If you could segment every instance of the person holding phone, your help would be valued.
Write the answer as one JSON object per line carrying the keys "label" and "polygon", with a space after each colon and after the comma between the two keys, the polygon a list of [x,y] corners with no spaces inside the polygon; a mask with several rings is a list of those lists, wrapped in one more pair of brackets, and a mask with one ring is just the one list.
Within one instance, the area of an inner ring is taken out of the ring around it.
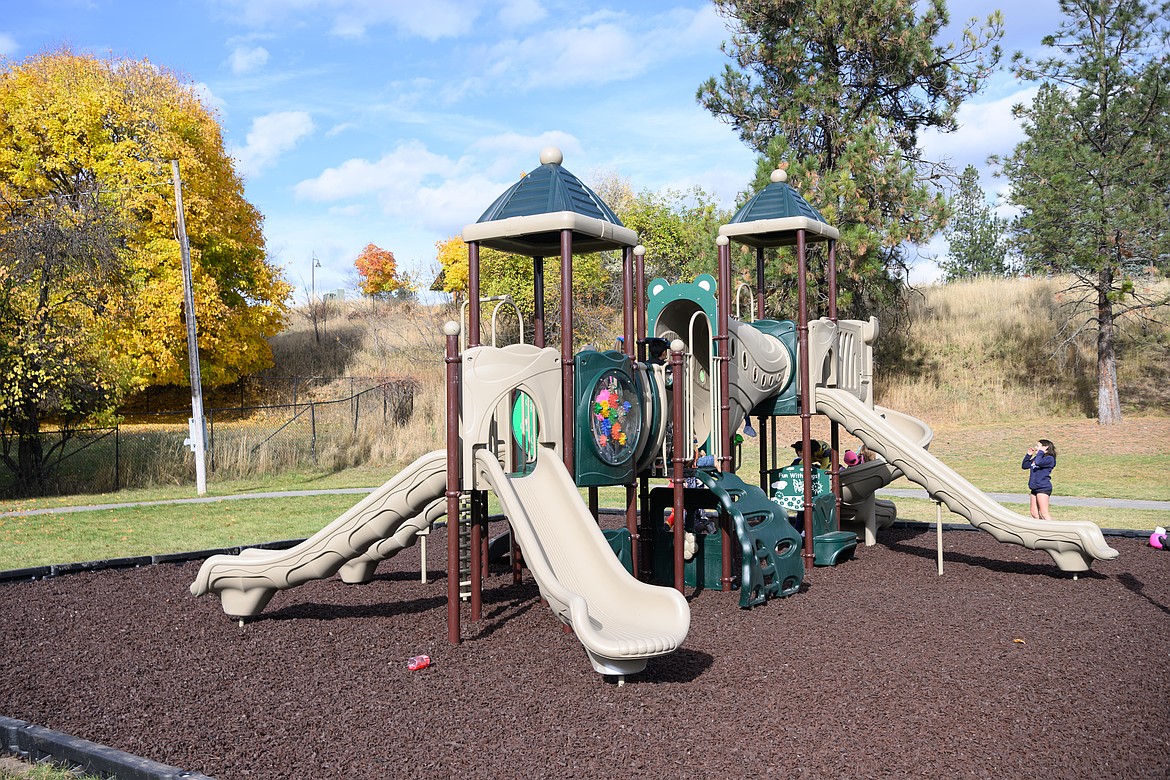
{"label": "person holding phone", "polygon": [[1030,472],[1028,485],[1031,493],[1030,505],[1031,517],[1038,519],[1051,520],[1049,508],[1052,489],[1051,473],[1056,464],[1056,447],[1050,440],[1042,439],[1028,449],[1023,459],[1021,468]]}

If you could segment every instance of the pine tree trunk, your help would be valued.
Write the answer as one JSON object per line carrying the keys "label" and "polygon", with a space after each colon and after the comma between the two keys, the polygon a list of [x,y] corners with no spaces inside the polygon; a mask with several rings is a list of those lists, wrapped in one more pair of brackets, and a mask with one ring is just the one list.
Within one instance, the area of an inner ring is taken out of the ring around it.
{"label": "pine tree trunk", "polygon": [[1099,272],[1097,292],[1098,296],[1097,307],[1098,330],[1097,343],[1098,385],[1098,425],[1118,425],[1122,418],[1119,398],[1115,344],[1115,330],[1112,303],[1109,299],[1109,292],[1112,286],[1113,276],[1113,269],[1107,266]]}

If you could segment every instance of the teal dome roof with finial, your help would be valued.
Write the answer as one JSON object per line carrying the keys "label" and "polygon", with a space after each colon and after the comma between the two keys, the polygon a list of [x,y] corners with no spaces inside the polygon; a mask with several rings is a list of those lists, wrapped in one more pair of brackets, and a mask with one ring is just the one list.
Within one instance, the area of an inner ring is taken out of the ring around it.
{"label": "teal dome roof with finial", "polygon": [[836,240],[839,236],[837,229],[829,225],[819,211],[808,203],[787,181],[786,173],[780,168],[772,173],[770,184],[750,198],[735,214],[729,222],[720,228],[719,234],[733,240],[755,247],[769,247],[795,244],[797,231],[804,230],[808,241]]}
{"label": "teal dome roof with finial", "polygon": [[560,252],[560,234],[565,229],[573,231],[573,249],[577,252],[591,252],[633,246],[638,243],[636,233],[624,226],[610,207],[595,193],[562,165],[563,157],[559,149],[550,146],[541,152],[541,165],[524,176],[498,197],[475,223],[463,227],[463,240],[507,251],[539,256],[558,256]]}

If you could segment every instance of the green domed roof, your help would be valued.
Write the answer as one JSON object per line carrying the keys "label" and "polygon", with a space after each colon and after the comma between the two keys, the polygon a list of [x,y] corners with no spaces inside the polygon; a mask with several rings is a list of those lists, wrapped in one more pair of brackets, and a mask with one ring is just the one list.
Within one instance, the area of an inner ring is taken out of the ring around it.
{"label": "green domed roof", "polygon": [[537,256],[560,255],[560,232],[566,229],[573,231],[573,247],[576,252],[591,252],[637,245],[637,235],[622,225],[619,219],[606,203],[561,164],[563,158],[559,150],[551,146],[542,152],[540,166],[527,174],[498,197],[476,222],[463,229],[463,241],[477,241],[485,246]]}
{"label": "green domed roof", "polygon": [[838,231],[827,223],[822,215],[801,196],[786,180],[786,174],[779,169],[772,174],[772,182],[756,194],[741,207],[727,224],[721,227],[719,233],[729,238],[751,246],[760,247],[788,245],[796,243],[797,230],[805,230],[809,241],[836,240],[839,236]]}

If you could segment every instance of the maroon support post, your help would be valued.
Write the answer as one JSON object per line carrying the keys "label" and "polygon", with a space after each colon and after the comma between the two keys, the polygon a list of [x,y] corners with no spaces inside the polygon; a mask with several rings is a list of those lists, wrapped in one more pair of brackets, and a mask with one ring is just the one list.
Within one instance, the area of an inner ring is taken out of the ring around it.
{"label": "maroon support post", "polygon": [[480,346],[480,290],[479,243],[475,241],[468,243],[469,263],[469,309],[467,343],[468,347]]}
{"label": "maroon support post", "polygon": [[561,330],[563,441],[563,461],[569,473],[575,475],[574,462],[575,421],[574,408],[573,324],[572,286],[572,230],[563,229],[560,236],[561,254]]}
{"label": "maroon support post", "polygon": [[[633,249],[626,246],[623,250],[623,353],[632,361],[636,359],[634,308],[634,286]],[[631,566],[634,576],[638,577],[639,567],[639,557],[638,546],[640,537],[637,521],[637,492],[635,480],[625,486],[626,498],[626,508],[625,512],[626,526],[631,538]],[[649,435],[643,422],[643,436]]]}
{"label": "maroon support post", "polygon": [[729,315],[731,303],[730,293],[731,279],[730,252],[729,239],[725,236],[719,236],[716,240],[718,251],[718,287],[717,324],[718,334],[715,339],[718,354],[714,357],[718,369],[720,402],[718,411],[721,432],[719,467],[722,472],[734,471],[733,464],[732,447],[733,433],[730,429],[730,358]]}
{"label": "maroon support post", "polygon": [[[716,337],[718,353],[716,360],[719,367],[719,383],[721,400],[719,412],[722,432],[720,444],[720,469],[725,472],[730,471],[732,431],[727,430],[730,426],[729,336],[730,278],[730,240],[725,236],[720,236],[716,239],[719,280],[718,285],[717,327],[720,334]],[[721,591],[726,592],[731,590],[731,540],[730,519],[726,511],[720,510],[721,541]]]}
{"label": "maroon support post", "polygon": [[537,256],[533,258],[534,266],[534,311],[533,326],[534,330],[533,343],[540,348],[545,347],[545,308],[544,285],[544,257]]}
{"label": "maroon support post", "polygon": [[683,383],[683,345],[680,340],[675,340],[671,345],[670,363],[673,377],[672,393],[673,451],[671,478],[673,490],[673,504],[674,586],[680,593],[684,592],[685,579],[684,542],[684,518],[685,514],[684,487],[684,474],[685,446],[683,432],[683,406],[684,402]]}
{"label": "maroon support post", "polygon": [[756,275],[757,319],[765,319],[766,302],[765,287],[765,255],[764,248],[758,247],[756,250]]}
{"label": "maroon support post", "polygon": [[[836,420],[832,420],[830,428],[831,443],[831,484],[835,497],[836,507],[837,527],[840,528],[840,521],[843,509],[842,492],[840,476],[839,435],[839,426]],[[828,243],[827,256],[828,310],[828,316],[834,325],[838,324],[837,294],[837,273],[836,264],[835,241],[831,239]],[[839,356],[834,356],[840,365]]]}
{"label": "maroon support post", "polygon": [[802,466],[804,482],[803,496],[804,550],[803,555],[806,572],[812,568],[814,560],[812,517],[812,491],[811,404],[812,390],[810,386],[809,333],[807,301],[807,267],[805,230],[797,230],[798,320],[798,340],[800,395],[800,411],[802,438]]}
{"label": "maroon support post", "polygon": [[460,641],[459,552],[458,544],[461,488],[459,431],[460,399],[460,357],[458,349],[459,323],[449,322],[443,327],[446,338],[445,354],[446,372],[446,401],[447,423],[446,437],[447,455],[446,461],[447,483],[447,566],[448,602],[447,617],[449,642],[457,645]]}
{"label": "maroon support post", "polygon": [[[644,256],[646,251],[644,246],[639,244],[633,248],[634,264],[634,343],[636,347],[636,356],[639,361],[645,361],[647,357],[645,341],[646,337],[645,276]],[[649,478],[643,476],[638,479],[638,498],[641,502],[642,514],[640,527],[645,528],[651,519],[645,516],[648,512],[649,500]],[[633,557],[635,577],[641,575],[637,562],[640,551]],[[640,546],[641,536],[639,532],[632,541],[632,548],[636,549]]]}

